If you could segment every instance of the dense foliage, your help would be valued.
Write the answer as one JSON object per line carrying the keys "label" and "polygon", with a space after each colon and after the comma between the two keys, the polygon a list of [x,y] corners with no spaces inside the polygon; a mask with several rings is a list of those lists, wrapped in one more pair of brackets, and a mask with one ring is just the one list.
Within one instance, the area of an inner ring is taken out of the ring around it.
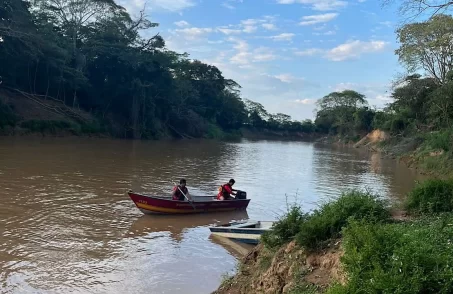
{"label": "dense foliage", "polygon": [[[426,21],[405,24],[396,31],[400,46],[395,52],[410,74],[396,82],[391,96],[395,100],[382,111],[369,108],[365,95],[351,90],[330,93],[317,101],[316,121],[295,121],[283,113],[271,114],[259,103],[240,98],[240,86],[235,81],[225,78],[218,68],[169,50],[161,36],[151,32],[159,25],[150,21],[143,13],[135,20],[113,0],[85,0],[75,1],[53,0],[4,0],[0,5],[0,88],[16,89],[33,94],[36,99],[62,101],[65,105],[91,113],[97,120],[95,129],[106,131],[115,136],[131,138],[157,138],[165,136],[198,137],[218,137],[225,133],[237,133],[242,127],[279,132],[320,133],[339,135],[355,139],[377,127],[397,135],[409,136],[418,131],[443,130],[450,127],[453,121],[453,33],[453,16],[438,14]],[[0,121],[0,127],[15,125],[21,120],[5,104],[0,111],[8,113],[8,117]]]}
{"label": "dense foliage", "polygon": [[367,106],[367,102],[364,95],[352,90],[345,90],[341,92],[333,92],[320,99],[317,103],[318,109],[315,124],[320,132],[343,135],[357,135],[361,133],[370,131],[372,128],[372,122],[375,114],[376,113]]}
{"label": "dense foliage", "polygon": [[304,214],[298,206],[292,207],[287,214],[274,224],[272,230],[263,235],[262,241],[267,247],[272,248],[286,243],[292,240],[296,240],[299,245],[307,249],[316,250],[324,247],[332,239],[339,238],[342,228],[346,226],[351,219],[367,220],[372,223],[387,222],[391,217],[385,202],[375,195],[366,192],[362,192],[354,190],[343,194],[334,201],[324,204],[318,209],[309,214]]}
{"label": "dense foliage", "polygon": [[[397,30],[397,34],[400,44],[400,48],[396,50],[396,54],[411,74],[396,83],[392,96],[394,102],[388,105],[381,116],[387,117],[377,123],[377,127],[399,134],[410,134],[416,131],[439,130],[450,127],[453,116],[453,63],[452,59],[453,47],[453,37],[451,33],[453,29],[453,16],[440,14],[422,22],[406,24]],[[425,73],[424,77],[419,72]]]}
{"label": "dense foliage", "polygon": [[447,212],[453,212],[453,180],[432,179],[420,183],[409,193],[406,205],[408,212],[415,214],[433,214]]}
{"label": "dense foliage", "polygon": [[[451,243],[453,216],[452,212],[453,186],[451,180],[438,180],[434,179],[423,182],[413,189],[404,203],[409,212],[416,214],[420,217],[400,221],[392,220],[386,203],[375,195],[354,191],[343,194],[337,199],[323,205],[313,213],[304,214],[298,206],[293,206],[286,215],[276,222],[272,229],[264,234],[261,239],[267,249],[273,249],[294,240],[305,249],[312,250],[326,249],[328,243],[335,248],[331,241],[341,237],[341,246],[343,253],[341,257],[341,268],[348,281],[343,284],[336,280],[326,291],[314,289],[310,293],[328,293],[332,294],[353,293],[451,293],[453,289],[451,264],[453,260],[453,249]],[[304,277],[294,282],[304,285]],[[306,293],[302,288],[293,293]],[[314,253],[322,254],[323,250]]]}
{"label": "dense foliage", "polygon": [[[363,95],[354,91],[333,92],[318,101],[318,110],[315,122],[317,130],[345,136],[354,136],[377,128],[388,131],[394,135],[413,136],[416,132],[436,131],[443,130],[451,127],[453,120],[453,33],[453,19],[451,15],[437,14],[425,21],[405,24],[397,30],[397,35],[400,46],[395,52],[401,63],[408,69],[408,74],[399,80],[395,82],[391,97],[394,101],[385,108],[379,111],[368,108]],[[428,2],[414,1],[406,1],[405,6],[423,5],[430,9]],[[436,5],[451,5],[438,0]]]}
{"label": "dense foliage", "polygon": [[[76,1],[54,0],[5,0],[0,3],[0,65],[1,86],[5,89],[19,89],[43,100],[56,99],[68,106],[91,112],[112,135],[130,138],[156,138],[169,135],[188,137],[216,136],[224,132],[233,132],[246,124],[259,128],[268,128],[279,130],[312,132],[313,128],[312,122],[302,123],[292,121],[289,116],[282,114],[268,115],[256,124],[256,113],[250,113],[240,95],[240,86],[232,80],[225,78],[217,67],[195,60],[189,59],[187,55],[168,50],[162,37],[151,32],[158,24],[151,22],[143,13],[136,19],[132,19],[125,9],[116,4],[114,0],[84,0]],[[0,124],[9,126],[13,120],[7,117]]]}
{"label": "dense foliage", "polygon": [[345,286],[336,285],[326,292],[330,294],[368,293],[451,293],[453,289],[453,272],[450,267],[453,260],[453,248],[451,244],[451,237],[453,233],[453,228],[451,224],[453,219],[450,215],[436,218],[418,220],[405,223],[387,224],[372,224],[361,221],[353,221],[343,232],[343,246],[345,251],[342,260],[343,265],[348,277],[348,282]]}

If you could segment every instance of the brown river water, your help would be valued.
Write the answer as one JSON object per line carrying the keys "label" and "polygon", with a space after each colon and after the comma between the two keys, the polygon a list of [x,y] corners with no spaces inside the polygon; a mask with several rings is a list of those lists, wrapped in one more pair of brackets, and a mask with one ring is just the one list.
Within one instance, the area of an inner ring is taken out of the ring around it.
{"label": "brown river water", "polygon": [[[205,141],[142,142],[101,139],[53,138],[0,138],[0,293],[210,293],[219,286],[223,274],[233,271],[242,249],[210,236],[208,225],[238,219],[273,220],[286,211],[287,203],[298,201],[307,212],[318,204],[338,196],[344,189],[355,188],[369,189],[391,199],[399,200],[412,188],[419,176],[401,163],[361,150],[328,146],[302,142],[243,141],[236,143]],[[193,216],[155,216],[143,215],[126,195],[127,190],[162,195],[169,195],[172,185],[181,177],[186,177],[191,195],[215,195],[218,186],[231,178],[236,178],[236,188],[246,191],[251,201],[246,212],[208,214]]]}

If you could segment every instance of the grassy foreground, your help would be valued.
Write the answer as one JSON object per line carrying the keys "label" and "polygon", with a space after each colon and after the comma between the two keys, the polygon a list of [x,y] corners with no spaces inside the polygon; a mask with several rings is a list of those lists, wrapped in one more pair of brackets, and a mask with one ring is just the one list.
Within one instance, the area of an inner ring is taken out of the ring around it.
{"label": "grassy foreground", "polygon": [[272,230],[262,236],[262,242],[241,263],[235,276],[226,278],[216,293],[327,293],[331,294],[356,293],[453,293],[453,182],[449,180],[428,180],[419,184],[409,193],[404,207],[408,217],[403,220],[392,219],[390,205],[378,196],[366,192],[352,191],[343,194],[335,200],[325,204],[310,214],[305,213],[297,206],[293,206],[274,226]]}

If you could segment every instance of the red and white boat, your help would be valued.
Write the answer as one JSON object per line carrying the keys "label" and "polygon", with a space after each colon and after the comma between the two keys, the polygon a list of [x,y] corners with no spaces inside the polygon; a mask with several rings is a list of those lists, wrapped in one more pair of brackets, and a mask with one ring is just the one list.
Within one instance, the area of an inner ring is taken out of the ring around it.
{"label": "red and white boat", "polygon": [[139,210],[146,214],[190,214],[199,213],[216,212],[240,210],[246,210],[246,209],[251,199],[246,199],[246,193],[242,191],[238,191],[238,196],[230,200],[218,200],[213,196],[192,196],[192,202],[186,201],[173,200],[169,197],[153,196],[136,193],[130,190],[128,194],[131,199]]}

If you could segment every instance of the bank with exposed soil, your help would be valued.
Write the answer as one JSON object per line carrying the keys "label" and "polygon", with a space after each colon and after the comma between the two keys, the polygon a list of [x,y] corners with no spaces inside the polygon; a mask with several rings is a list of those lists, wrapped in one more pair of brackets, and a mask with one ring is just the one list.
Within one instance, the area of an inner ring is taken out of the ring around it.
{"label": "bank with exposed soil", "polygon": [[450,269],[450,265],[453,260],[453,247],[450,240],[453,233],[453,180],[434,180],[422,182],[409,193],[403,208],[407,214],[392,208],[377,195],[355,191],[345,193],[334,201],[323,205],[318,209],[309,214],[304,214],[298,206],[294,206],[278,221],[270,232],[263,235],[261,244],[254,249],[241,261],[234,276],[226,277],[218,290],[214,292],[218,294],[229,293],[327,293],[331,294],[362,293],[451,293],[453,289],[453,273]]}

